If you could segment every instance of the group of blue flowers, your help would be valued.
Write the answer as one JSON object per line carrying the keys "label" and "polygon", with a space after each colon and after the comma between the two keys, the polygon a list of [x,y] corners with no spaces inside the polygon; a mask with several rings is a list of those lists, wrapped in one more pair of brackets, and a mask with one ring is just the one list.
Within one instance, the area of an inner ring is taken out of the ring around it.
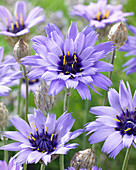
{"label": "group of blue flowers", "polygon": [[[21,170],[21,165],[25,163],[36,163],[42,160],[46,165],[51,162],[52,155],[59,154],[66,154],[70,149],[74,149],[78,144],[65,144],[70,140],[75,138],[85,131],[92,135],[89,138],[90,144],[105,141],[101,151],[109,154],[109,157],[115,158],[118,153],[125,147],[130,147],[132,144],[135,148],[136,138],[136,91],[132,98],[129,82],[126,87],[122,79],[120,82],[119,93],[114,89],[109,89],[112,83],[110,79],[103,75],[102,72],[111,72],[113,69],[113,65],[100,60],[106,57],[106,55],[114,50],[113,42],[106,42],[95,45],[97,40],[98,36],[93,27],[100,28],[104,27],[108,24],[114,23],[120,21],[126,21],[125,16],[132,15],[132,13],[123,13],[121,10],[122,6],[120,5],[116,6],[108,5],[106,0],[99,0],[98,3],[91,3],[87,6],[81,4],[74,7],[72,14],[85,18],[89,21],[90,25],[86,26],[80,33],[76,22],[72,22],[68,30],[65,39],[58,27],[53,24],[48,24],[45,29],[47,36],[39,35],[32,38],[33,43],[33,48],[36,54],[32,56],[27,56],[23,58],[21,64],[27,65],[29,84],[29,90],[35,91],[37,88],[41,79],[45,81],[50,81],[48,95],[57,94],[66,87],[68,89],[76,89],[83,100],[91,100],[91,96],[89,88],[98,93],[94,87],[95,86],[108,91],[108,97],[110,106],[97,106],[90,109],[91,113],[96,115],[97,119],[94,121],[86,124],[84,130],[80,129],[73,132],[70,132],[75,120],[72,117],[70,113],[64,112],[57,120],[55,114],[48,114],[46,118],[41,111],[37,109],[34,110],[34,114],[28,114],[28,120],[29,124],[17,116],[13,117],[10,121],[18,131],[5,131],[3,136],[19,142],[12,143],[1,147],[0,150],[19,151],[14,157],[9,164],[9,166],[17,164]],[[44,15],[38,16],[41,12],[43,8],[36,7],[30,11],[27,17],[26,12],[26,4],[22,1],[16,3],[15,11],[13,17],[7,8],[0,6],[0,17],[3,23],[0,23],[0,34],[14,37],[23,35],[29,32],[29,28],[43,21],[44,21]],[[0,47],[0,67],[1,71],[0,76],[0,96],[7,96],[11,90],[8,86],[18,84],[18,79],[23,78],[22,71],[20,71],[20,66],[12,56],[8,55],[3,59],[4,48]],[[126,55],[136,55],[136,46],[135,37],[129,35],[126,44],[119,49],[129,53]],[[136,72],[136,56],[123,65],[128,66],[125,70],[128,74]],[[136,36],[136,28],[133,26],[128,26],[131,32]],[[25,86],[22,81],[22,96],[25,97]],[[6,162],[0,162],[0,166],[7,167]]]}

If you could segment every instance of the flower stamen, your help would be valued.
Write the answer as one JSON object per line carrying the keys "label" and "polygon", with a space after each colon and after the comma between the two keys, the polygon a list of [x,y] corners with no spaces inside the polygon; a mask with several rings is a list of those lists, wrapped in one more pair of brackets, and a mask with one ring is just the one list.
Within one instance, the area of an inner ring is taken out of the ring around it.
{"label": "flower stamen", "polygon": [[32,121],[31,123],[35,129],[37,131],[38,131],[36,127],[33,123]]}
{"label": "flower stamen", "polygon": [[117,119],[113,119],[116,121],[121,122],[121,121]]}
{"label": "flower stamen", "polygon": [[52,141],[54,135],[53,133],[50,139]]}
{"label": "flower stamen", "polygon": [[130,128],[127,129],[123,131],[126,132],[132,129]]}
{"label": "flower stamen", "polygon": [[20,20],[22,27],[23,25],[23,20],[22,13],[20,13]]}

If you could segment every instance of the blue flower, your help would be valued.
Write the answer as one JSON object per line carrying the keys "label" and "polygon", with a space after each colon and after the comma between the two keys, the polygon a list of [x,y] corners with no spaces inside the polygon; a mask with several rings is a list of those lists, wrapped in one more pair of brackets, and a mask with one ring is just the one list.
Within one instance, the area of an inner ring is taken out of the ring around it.
{"label": "blue flower", "polygon": [[43,36],[37,36],[32,39],[34,43],[33,47],[37,54],[38,55],[24,57],[22,64],[39,66],[39,68],[35,69],[27,75],[32,79],[40,78],[46,80],[51,81],[49,88],[49,95],[53,94],[55,95],[59,93],[65,86],[69,89],[70,88],[76,89],[82,98],[82,99],[86,99],[91,100],[91,95],[87,85],[96,92],[93,86],[94,85],[103,89],[108,90],[108,88],[111,84],[111,81],[107,77],[99,72],[103,72],[112,71],[113,65],[102,61],[97,60],[104,58],[106,54],[112,51],[112,43],[110,42],[102,43],[98,45],[94,46],[97,39],[97,35],[93,28],[88,26],[84,28],[81,32],[78,32],[77,26],[75,22],[72,22],[70,27],[67,33],[66,40],[64,38],[61,32],[58,27],[53,24],[49,24],[46,28],[47,37]]}
{"label": "blue flower", "polygon": [[4,6],[0,6],[0,17],[2,21],[2,23],[0,25],[0,34],[2,34],[8,36],[13,36],[11,37],[23,35],[29,32],[29,29],[35,25],[39,23],[44,21],[44,15],[39,16],[42,10],[42,8],[38,7],[40,6],[33,8],[29,13],[27,17],[26,12],[26,6],[25,2],[21,1],[17,1],[15,7],[14,16],[12,16],[11,12],[5,7]]}
{"label": "blue flower", "polygon": [[86,125],[85,130],[86,131],[88,131],[88,134],[93,133],[89,138],[90,144],[97,143],[103,141],[105,141],[103,146],[102,148],[102,152],[108,153],[110,158],[111,157],[115,158],[118,153],[125,147],[130,147],[132,144],[136,149],[135,141],[136,143],[136,91],[132,99],[132,96],[129,84],[127,81],[127,88],[125,85],[122,79],[120,83],[119,93],[114,89],[110,89],[108,93],[108,97],[110,106],[102,106],[92,107],[90,110],[91,113],[97,115],[97,117],[96,121],[91,122]]}
{"label": "blue flower", "polygon": [[107,0],[98,0],[98,2],[96,3],[91,2],[89,5],[85,5],[79,4],[74,6],[74,10],[70,13],[73,15],[76,15],[84,18],[89,21],[90,26],[95,26],[97,28],[102,28],[106,26],[108,24],[112,24],[121,21],[126,21],[126,19],[124,17],[131,15],[133,15],[133,12],[124,13],[121,11],[122,5],[112,6],[114,5],[107,4]]}
{"label": "blue flower", "polygon": [[[124,46],[123,46],[118,50],[122,51],[127,52],[129,53],[125,54],[125,56],[132,56],[130,55],[136,56],[136,40],[135,42],[136,36],[136,27],[132,26],[133,25],[128,25],[129,30],[135,35],[133,36],[128,36],[128,38]],[[126,62],[123,66],[123,67],[127,67],[122,71],[126,71],[127,76],[128,75],[136,72],[136,57],[134,57],[132,58]]]}
{"label": "blue flower", "polygon": [[17,165],[15,159],[11,158],[9,161],[9,162],[8,166],[7,163],[4,161],[0,161],[0,168],[3,170],[14,170],[12,169],[17,170],[22,170],[23,169],[22,166]]}
{"label": "blue flower", "polygon": [[14,140],[19,141],[19,142],[14,143],[6,145],[0,148],[1,150],[20,151],[14,157],[18,156],[16,160],[17,164],[22,164],[26,162],[31,163],[36,163],[40,161],[38,160],[42,160],[47,166],[47,163],[51,162],[51,156],[55,154],[65,154],[71,149],[73,149],[78,145],[74,143],[72,144],[66,144],[68,141],[75,138],[81,134],[83,130],[80,129],[73,132],[70,132],[75,120],[72,118],[70,113],[65,113],[62,115],[56,120],[56,115],[54,114],[48,115],[46,119],[40,110],[35,110],[35,114],[28,114],[28,117],[29,125],[22,119],[17,116],[12,119],[11,122],[19,131],[20,132],[16,131],[12,132],[13,131],[8,131],[4,132],[5,136]]}

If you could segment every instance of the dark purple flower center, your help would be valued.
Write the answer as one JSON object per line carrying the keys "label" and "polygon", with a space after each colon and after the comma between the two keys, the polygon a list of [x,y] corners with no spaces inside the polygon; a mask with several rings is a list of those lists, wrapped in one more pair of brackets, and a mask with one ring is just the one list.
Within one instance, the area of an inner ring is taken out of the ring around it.
{"label": "dark purple flower center", "polygon": [[95,18],[95,20],[96,20],[100,21],[104,19],[108,19],[109,17],[110,11],[108,9],[104,14],[99,11],[98,12]]}
{"label": "dark purple flower center", "polygon": [[128,135],[132,135],[136,136],[136,111],[134,112],[129,112],[127,108],[126,110],[126,114],[123,110],[122,112],[124,112],[120,115],[122,116],[117,116],[116,114],[117,119],[113,119],[116,121],[117,121],[117,126],[119,126],[115,128],[116,131],[120,131],[122,136],[126,134]]}
{"label": "dark purple flower center", "polygon": [[[37,79],[29,80],[31,79],[28,80],[29,85],[32,85],[39,82],[41,80]],[[23,80],[23,83],[25,83],[25,79],[23,78],[22,82]]]}
{"label": "dark purple flower center", "polygon": [[7,30],[8,32],[17,33],[21,31],[25,28],[25,26],[23,22],[23,18],[21,13],[20,16],[20,22],[18,17],[16,14],[16,23],[13,23],[12,19],[10,24],[9,22],[8,24],[8,21],[6,17],[5,20],[6,18]]}
{"label": "dark purple flower center", "polygon": [[81,60],[76,53],[75,51],[74,54],[70,54],[69,52],[65,55],[63,51],[63,55],[61,55],[59,56],[61,60],[58,64],[59,64],[59,68],[58,69],[62,71],[59,71],[59,75],[61,73],[65,73],[63,74],[67,75],[71,74],[71,79],[72,77],[73,79],[72,74],[76,75],[75,74],[83,71],[82,67]]}
{"label": "dark purple flower center", "polygon": [[33,123],[32,123],[36,130],[36,133],[33,135],[32,133],[30,138],[29,136],[29,140],[32,145],[35,148],[33,149],[34,151],[37,150],[42,153],[47,152],[48,154],[54,151],[56,147],[57,143],[57,140],[58,134],[48,134],[46,125],[43,129],[43,132],[39,134],[37,130],[37,129]]}

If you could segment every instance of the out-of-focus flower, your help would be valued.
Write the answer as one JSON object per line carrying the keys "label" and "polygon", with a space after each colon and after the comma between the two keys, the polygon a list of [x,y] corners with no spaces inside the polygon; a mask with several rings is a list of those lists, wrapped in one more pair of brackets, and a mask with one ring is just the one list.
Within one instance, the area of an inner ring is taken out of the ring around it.
{"label": "out-of-focus flower", "polygon": [[[133,25],[128,25],[129,30],[135,35],[133,36],[128,36],[127,40],[124,46],[123,46],[118,50],[122,51],[127,52],[129,53],[125,54],[125,56],[129,56],[133,55],[136,56],[136,40],[135,42],[136,38],[136,27],[132,26]],[[123,66],[127,68],[124,69],[124,72],[125,70],[127,75],[133,73],[135,73],[136,71],[136,57],[134,57],[132,58],[126,62]]]}
{"label": "out-of-focus flower", "polygon": [[95,164],[96,166],[96,161],[94,153],[94,152],[91,148],[89,149],[85,149],[87,150],[80,151],[74,154],[74,156],[71,160],[70,162],[70,166],[75,168],[76,169],[86,169],[90,170]]}
{"label": "out-of-focus flower", "polygon": [[0,161],[0,169],[3,170],[22,170],[23,169],[22,166],[16,164],[16,160],[12,158],[9,160],[9,164],[7,165],[8,164],[4,161]]}
{"label": "out-of-focus flower", "polygon": [[28,44],[24,42],[22,38],[15,44],[13,51],[14,52],[14,56],[17,62],[20,63],[20,59],[31,54],[30,48],[29,48]]}
{"label": "out-of-focus flower", "polygon": [[21,1],[18,1],[15,6],[14,15],[13,17],[9,10],[5,7],[4,6],[0,6],[0,17],[3,23],[1,23],[1,28],[0,26],[1,31],[0,34],[3,34],[7,36],[18,36],[23,35],[29,32],[29,29],[35,25],[39,23],[44,21],[44,15],[38,16],[41,13],[42,9],[40,6],[36,7],[30,11],[28,15],[26,15],[26,6],[25,2]]}
{"label": "out-of-focus flower", "polygon": [[28,117],[29,125],[22,119],[17,116],[13,118],[12,118],[11,122],[19,131],[12,132],[10,131],[3,132],[5,136],[14,140],[19,141],[19,142],[14,143],[3,146],[0,149],[2,150],[19,151],[21,151],[16,154],[17,158],[16,160],[17,164],[22,164],[26,162],[29,163],[36,163],[40,161],[41,160],[47,165],[51,160],[51,156],[55,154],[66,154],[70,149],[74,149],[77,145],[76,143],[70,144],[66,144],[68,141],[75,138],[81,134],[83,130],[79,129],[73,132],[70,132],[75,120],[72,118],[70,113],[66,113],[62,114],[56,121],[56,115],[54,114],[48,115],[46,119],[40,110],[35,110],[35,114],[28,114]]}
{"label": "out-of-focus flower", "polygon": [[124,13],[121,11],[122,5],[118,5],[114,6],[109,4],[107,4],[107,0],[100,0],[96,3],[91,2],[89,5],[85,5],[79,4],[75,6],[74,5],[74,10],[70,13],[73,15],[77,15],[86,19],[87,19],[90,25],[91,26],[95,26],[97,28],[102,28],[109,24],[115,23],[121,21],[126,21],[126,19],[124,17],[131,15],[133,15],[133,12]]}
{"label": "out-of-focus flower", "polygon": [[[4,69],[2,79],[4,79],[4,80],[0,82],[0,84],[4,82],[5,84],[5,77],[7,81],[7,85],[11,87],[12,86],[18,85],[19,83],[19,79],[22,78],[21,89],[21,96],[25,98],[26,96],[26,87],[25,78],[23,76],[23,71],[20,71],[20,64],[18,64],[13,56],[9,55],[8,54],[2,62],[2,58],[1,57],[0,68],[1,70],[4,66]],[[29,79],[28,82],[29,83],[28,92],[32,91],[34,94],[35,92],[39,86],[40,82],[40,79],[37,78],[32,80]],[[26,67],[27,72],[28,72],[32,71],[35,67]],[[1,95],[2,91],[2,89],[0,93]],[[2,85],[2,88],[4,91],[3,87]],[[3,58],[3,55],[2,56]],[[8,93],[7,94],[8,96]]]}
{"label": "out-of-focus flower", "polygon": [[[58,11],[54,11],[52,14],[52,11],[48,11],[46,21],[45,19],[45,23],[42,24],[44,24],[43,27],[39,28],[36,30],[38,35],[43,35],[45,34],[45,30],[42,28],[49,23],[53,23],[60,29],[64,36],[66,34],[68,25],[67,20],[65,16],[63,11],[59,10],[56,10]],[[40,30],[41,28],[41,32]]]}
{"label": "out-of-focus flower", "polygon": [[[4,6],[0,6],[0,18],[2,21],[2,23],[0,23],[0,34],[7,36],[7,40],[9,44],[13,47],[14,47],[14,45],[20,38],[20,36],[23,36],[23,39],[25,39],[25,42],[28,42],[29,38],[29,29],[39,23],[43,22],[45,17],[44,15],[39,15],[43,9],[42,8],[38,6],[34,8],[30,11],[28,15],[26,15],[26,5],[24,1],[18,1],[15,6],[14,15],[12,16],[11,12],[5,7]],[[11,37],[15,37],[14,39]]]}
{"label": "out-of-focus flower", "polygon": [[8,118],[8,111],[5,105],[1,102],[0,103],[0,128],[1,130],[5,128],[7,124]]}
{"label": "out-of-focus flower", "polygon": [[35,43],[33,47],[37,54],[33,56],[28,56],[24,58],[22,64],[40,66],[40,67],[34,70],[27,75],[32,79],[39,78],[51,81],[49,88],[49,95],[53,94],[56,95],[66,86],[67,89],[72,88],[76,89],[82,98],[82,99],[86,99],[91,100],[91,95],[87,85],[96,92],[96,91],[92,85],[94,85],[106,90],[111,85],[111,81],[107,77],[100,73],[101,72],[112,71],[113,65],[102,61],[97,60],[104,58],[106,54],[112,51],[112,42],[101,43],[101,44],[94,46],[97,39],[97,35],[93,28],[88,26],[83,29],[79,34],[76,22],[72,22],[70,27],[67,33],[66,40],[64,38],[61,32],[58,27],[53,24],[49,24],[46,28],[47,37],[41,36],[37,36],[32,39]]}
{"label": "out-of-focus flower", "polygon": [[54,105],[55,101],[55,99],[54,95],[52,95],[48,96],[48,87],[46,82],[45,81],[41,81],[41,83],[39,87],[35,92],[35,97],[34,95],[35,99],[35,103],[37,107],[41,110],[46,112],[47,113],[51,110]]}
{"label": "out-of-focus flower", "polygon": [[119,93],[114,89],[110,89],[108,93],[108,97],[110,105],[111,106],[102,106],[92,107],[90,110],[91,113],[97,115],[97,117],[96,121],[91,122],[86,125],[85,131],[89,131],[88,134],[93,133],[89,138],[90,144],[95,143],[102,142],[100,141],[105,141],[105,142],[102,148],[102,152],[108,153],[110,158],[111,157],[115,158],[118,153],[125,147],[130,147],[132,144],[136,149],[136,144],[135,146],[136,140],[136,120],[135,122],[136,116],[136,90],[133,99],[132,96],[129,84],[127,81],[127,88],[125,85],[122,79],[120,83]]}
{"label": "out-of-focus flower", "polygon": [[114,45],[116,48],[117,49],[118,49],[125,44],[125,43],[127,39],[128,32],[126,27],[124,23],[122,22],[118,22],[120,23],[117,23],[110,28],[112,29],[110,29],[108,37],[109,41],[113,41]]}

